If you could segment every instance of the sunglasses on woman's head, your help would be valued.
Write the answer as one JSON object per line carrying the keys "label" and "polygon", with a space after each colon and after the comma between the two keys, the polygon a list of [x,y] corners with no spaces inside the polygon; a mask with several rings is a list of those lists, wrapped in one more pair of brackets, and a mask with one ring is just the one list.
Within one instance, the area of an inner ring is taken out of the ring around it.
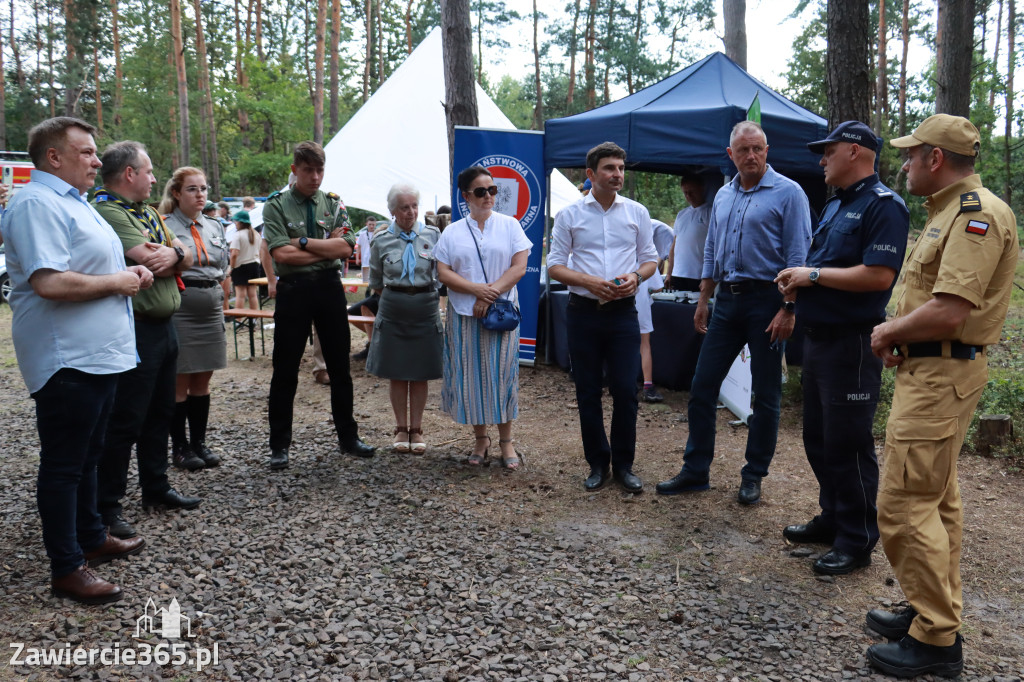
{"label": "sunglasses on woman's head", "polygon": [[498,191],[497,185],[493,185],[488,187],[477,187],[472,190],[473,195],[477,198],[483,198],[487,193],[494,197]]}

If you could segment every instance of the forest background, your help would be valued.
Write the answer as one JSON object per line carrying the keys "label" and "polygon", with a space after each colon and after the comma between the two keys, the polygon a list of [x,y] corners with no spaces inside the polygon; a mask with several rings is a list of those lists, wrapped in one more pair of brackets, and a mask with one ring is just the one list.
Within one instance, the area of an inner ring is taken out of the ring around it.
{"label": "forest background", "polygon": [[[303,139],[329,140],[441,19],[440,2],[417,0],[191,0],[0,0],[0,149],[24,150],[28,128],[46,117],[64,114],[82,117],[100,128],[99,145],[125,138],[146,143],[161,181],[180,165],[199,165],[207,171],[212,196],[267,193],[285,183],[292,146]],[[654,83],[737,37],[715,32],[716,13],[727,13],[736,0],[532,0],[532,11],[520,14],[502,0],[469,0],[476,79],[519,129],[543,129],[544,120],[589,110]],[[1023,202],[1021,114],[1014,106],[1013,74],[1020,55],[1014,39],[1021,21],[1013,0],[977,0],[942,4],[973,4],[974,36],[956,36],[971,50],[970,117],[983,132],[981,170],[986,185],[1003,194],[1019,214]],[[935,50],[938,29],[935,0],[867,1],[872,16],[860,39],[871,43],[872,123],[884,138],[902,135],[935,110],[935,58],[925,60],[923,70],[908,69],[911,44]],[[794,0],[792,17],[811,17],[794,41],[787,72],[773,80],[787,97],[827,118],[826,51],[826,0]],[[633,172],[628,187],[660,219],[671,223],[682,202],[674,177]],[[529,36],[534,72],[522,77],[508,75],[509,36]],[[883,180],[900,187],[898,156],[888,149],[881,162]],[[350,159],[372,172],[373,159]],[[409,101],[411,109],[439,104]],[[395,122],[382,121],[380,136]],[[758,56],[750,55],[755,77]]]}

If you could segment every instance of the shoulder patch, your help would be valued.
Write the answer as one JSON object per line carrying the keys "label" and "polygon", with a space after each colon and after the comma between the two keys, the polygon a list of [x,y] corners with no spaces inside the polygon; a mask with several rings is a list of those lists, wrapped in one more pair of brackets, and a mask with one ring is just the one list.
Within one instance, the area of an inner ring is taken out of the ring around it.
{"label": "shoulder patch", "polygon": [[281,196],[281,192],[282,191],[278,190],[267,196],[266,201],[269,202],[269,201],[278,197]]}
{"label": "shoulder patch", "polygon": [[327,194],[328,198],[336,200],[340,200],[340,196],[337,194],[333,192],[327,192]]}
{"label": "shoulder patch", "polygon": [[968,192],[960,195],[960,212],[977,212],[982,210],[980,198],[977,192]]}
{"label": "shoulder patch", "polygon": [[989,227],[988,223],[977,220],[969,220],[966,228],[966,232],[979,235],[986,235]]}
{"label": "shoulder patch", "polygon": [[884,187],[875,187],[874,191],[879,197],[886,198],[891,198],[894,196],[892,191]]}

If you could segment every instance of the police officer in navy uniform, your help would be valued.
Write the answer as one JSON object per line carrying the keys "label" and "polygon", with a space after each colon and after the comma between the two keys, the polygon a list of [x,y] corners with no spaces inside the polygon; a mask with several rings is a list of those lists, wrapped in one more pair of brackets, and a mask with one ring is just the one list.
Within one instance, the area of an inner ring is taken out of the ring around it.
{"label": "police officer in navy uniform", "polygon": [[269,400],[270,450],[269,469],[278,470],[288,467],[292,432],[293,406],[300,362],[313,324],[317,331],[330,378],[331,410],[341,451],[361,457],[372,457],[376,449],[360,440],[353,414],[353,385],[349,369],[349,335],[346,298],[341,280],[341,261],[351,255],[355,241],[344,205],[338,195],[320,190],[325,164],[324,149],[316,142],[301,142],[294,150],[291,169],[296,178],[291,188],[268,198],[264,210],[264,236],[277,277],[273,366]]}
{"label": "police officer in navy uniform", "polygon": [[876,503],[879,474],[872,429],[879,393],[882,362],[871,350],[871,330],[881,322],[905,254],[910,213],[902,199],[878,180],[874,167],[879,141],[868,126],[855,120],[839,124],[825,139],[807,144],[812,153],[820,153],[826,183],[838,189],[821,214],[804,267],[786,268],[775,279],[784,295],[797,290],[797,319],[805,329],[803,361],[803,437],[806,454],[819,485],[820,514],[807,523],[787,526],[782,533],[790,541],[828,544],[832,548],[813,563],[814,572],[832,575],[847,574],[870,563],[870,555],[879,538]]}

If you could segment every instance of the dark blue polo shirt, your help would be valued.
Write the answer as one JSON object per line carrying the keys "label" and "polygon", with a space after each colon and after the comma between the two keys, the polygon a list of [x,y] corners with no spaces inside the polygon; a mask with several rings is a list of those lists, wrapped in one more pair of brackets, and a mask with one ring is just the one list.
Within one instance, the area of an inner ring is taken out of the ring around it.
{"label": "dark blue polo shirt", "polygon": [[[806,260],[807,267],[849,267],[861,264],[887,266],[899,273],[904,259],[909,231],[909,212],[902,198],[880,182],[876,173],[844,189],[839,190],[823,209]],[[858,325],[883,320],[893,286],[884,291],[851,292],[816,285],[800,289],[797,299],[797,321],[807,327],[826,325]]]}

